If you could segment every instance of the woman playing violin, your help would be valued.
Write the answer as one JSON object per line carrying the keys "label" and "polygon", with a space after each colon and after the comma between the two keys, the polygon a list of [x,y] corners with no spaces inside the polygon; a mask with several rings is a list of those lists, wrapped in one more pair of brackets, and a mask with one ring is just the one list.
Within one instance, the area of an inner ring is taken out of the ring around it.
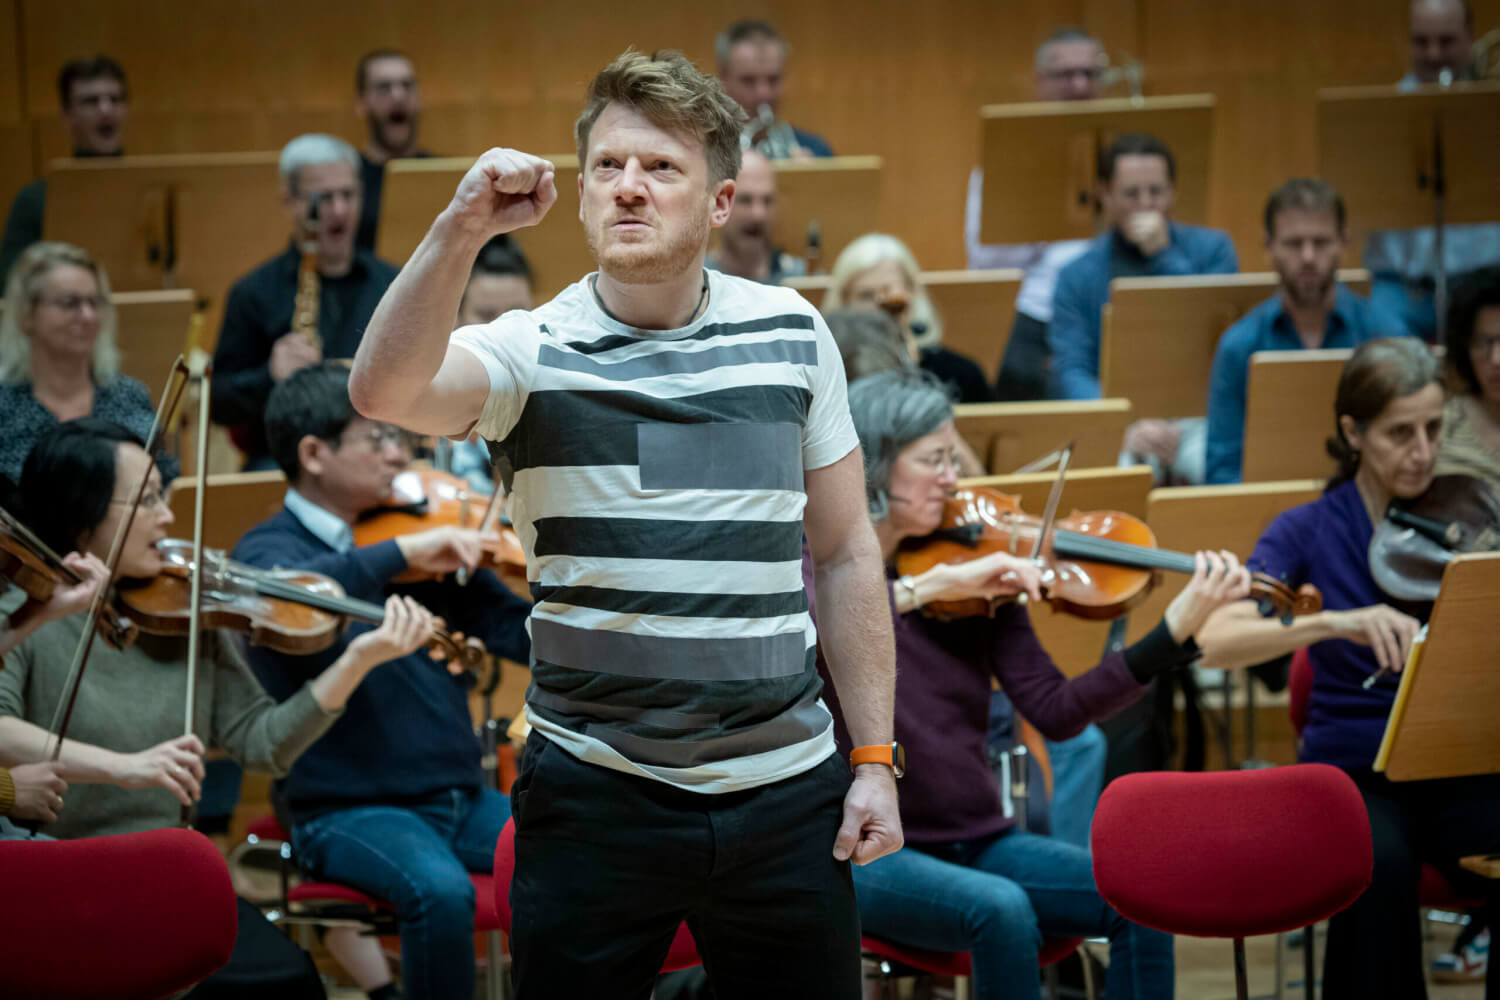
{"label": "woman playing violin", "polygon": [[[1327,446],[1340,467],[1320,499],[1281,514],[1261,537],[1249,564],[1294,586],[1310,581],[1322,592],[1325,611],[1297,619],[1289,628],[1261,620],[1245,601],[1217,611],[1200,634],[1206,665],[1237,668],[1267,661],[1306,646],[1315,673],[1300,759],[1340,766],[1359,784],[1370,816],[1375,860],[1371,886],[1355,904],[1331,920],[1325,962],[1325,998],[1420,997],[1425,995],[1417,900],[1418,875],[1423,861],[1435,863],[1463,895],[1487,899],[1493,917],[1497,885],[1463,873],[1458,858],[1500,849],[1500,776],[1394,783],[1371,770],[1407,655],[1430,605],[1396,609],[1374,580],[1368,559],[1371,540],[1391,501],[1420,499],[1432,483],[1443,427],[1444,396],[1439,365],[1421,342],[1404,338],[1370,341],[1357,348],[1340,377],[1335,405],[1335,433]],[[1490,975],[1486,997],[1500,998],[1500,977]]]}
{"label": "woman playing violin", "polygon": [[[1033,633],[1025,606],[1002,604],[994,615],[943,622],[921,615],[920,608],[931,600],[1042,594],[1041,571],[1030,561],[999,552],[961,565],[940,565],[918,576],[899,579],[893,562],[903,541],[927,536],[941,525],[946,499],[956,486],[956,437],[948,395],[928,376],[890,371],[859,380],[849,388],[850,410],[864,451],[870,509],[887,563],[898,663],[895,730],[912,777],[901,790],[901,816],[907,849],[853,870],[864,931],[900,944],[972,954],[976,998],[1038,997],[1037,954],[1042,935],[1111,937],[1110,996],[1160,999],[1173,995],[1172,938],[1125,921],[1097,895],[1087,850],[1015,829],[1003,811],[985,751],[992,680],[998,680],[1018,710],[1049,738],[1062,739],[1132,703],[1152,677],[1193,657],[1192,636],[1211,610],[1248,592],[1249,576],[1230,554],[1198,553],[1196,572],[1153,633],[1122,652],[1110,653],[1090,671],[1069,680],[1057,670]],[[837,735],[846,753],[849,740],[840,722]],[[809,594],[814,567],[804,558]]]}
{"label": "woman playing violin", "polygon": [[[296,696],[278,706],[255,681],[231,637],[214,631],[205,632],[200,654],[193,733],[184,735],[186,638],[142,635],[125,650],[95,644],[61,756],[69,782],[67,806],[49,832],[63,838],[118,833],[170,826],[179,820],[179,808],[199,798],[205,746],[217,746],[247,766],[284,776],[294,760],[336,720],[349,696],[376,666],[424,644],[434,627],[431,615],[409,599],[394,599],[386,605],[385,624],[355,640],[336,661],[306,683]],[[166,538],[173,521],[160,477],[138,439],[125,428],[93,417],[57,426],[42,436],[25,463],[20,489],[24,516],[38,536],[54,550],[73,550],[103,558],[132,500],[134,484],[150,469],[145,496],[125,539],[116,579],[121,584],[153,577],[164,568],[156,544]],[[87,620],[75,614],[39,628],[15,649],[0,674],[0,764],[39,762],[51,742],[46,731],[62,696],[76,642]]]}
{"label": "woman playing violin", "polygon": [[[41,433],[60,422],[91,415],[119,423],[144,440],[153,422],[154,406],[143,383],[120,373],[120,355],[116,343],[116,316],[105,271],[85,250],[67,243],[45,242],[32,245],[17,259],[5,287],[6,310],[0,320],[0,412],[5,413],[5,434],[0,439],[0,474],[16,482],[27,454]],[[177,474],[176,459],[162,459],[168,479]]]}

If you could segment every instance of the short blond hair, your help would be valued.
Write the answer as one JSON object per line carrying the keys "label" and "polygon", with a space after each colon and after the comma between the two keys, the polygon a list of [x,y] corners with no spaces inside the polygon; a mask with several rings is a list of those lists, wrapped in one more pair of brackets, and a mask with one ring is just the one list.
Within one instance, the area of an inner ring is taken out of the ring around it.
{"label": "short blond hair", "polygon": [[869,233],[856,238],[837,256],[830,277],[830,286],[824,297],[820,309],[825,312],[846,307],[848,286],[858,274],[887,261],[898,262],[907,283],[911,286],[910,321],[925,327],[924,332],[914,338],[919,347],[938,346],[943,336],[942,321],[922,283],[919,264],[909,248],[898,237],[880,233]]}
{"label": "short blond hair", "polygon": [[741,133],[749,119],[741,107],[725,93],[717,79],[698,70],[683,54],[670,50],[659,50],[649,55],[629,49],[593,78],[589,88],[587,105],[574,125],[579,164],[586,167],[590,132],[603,111],[614,103],[636,110],[659,128],[693,136],[702,143],[708,163],[711,185],[737,176],[741,165]]}
{"label": "short blond hair", "polygon": [[100,298],[100,325],[90,362],[90,372],[95,385],[106,386],[119,375],[120,357],[116,341],[116,315],[107,274],[85,249],[64,242],[52,241],[33,244],[22,253],[12,267],[5,288],[5,309],[0,321],[0,385],[31,381],[31,342],[24,332],[40,301],[43,283],[48,273],[56,267],[70,265],[89,271],[95,278]]}

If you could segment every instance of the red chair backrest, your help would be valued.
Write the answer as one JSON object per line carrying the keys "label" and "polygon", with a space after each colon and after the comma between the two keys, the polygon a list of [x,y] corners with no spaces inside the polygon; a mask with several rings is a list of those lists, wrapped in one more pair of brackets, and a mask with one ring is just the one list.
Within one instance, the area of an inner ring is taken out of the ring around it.
{"label": "red chair backrest", "polygon": [[1314,672],[1307,647],[1299,647],[1292,655],[1289,671],[1288,686],[1290,720],[1295,733],[1300,738],[1308,719],[1308,705],[1313,684]]}
{"label": "red chair backrest", "polygon": [[1369,885],[1372,863],[1370,825],[1359,790],[1342,770],[1323,764],[1302,764],[1265,770],[1200,773],[1157,772],[1127,775],[1110,784],[1098,803],[1091,836],[1095,880],[1101,895],[1127,919],[1167,932],[1210,937],[1239,937],[1280,932],[1312,924],[1348,907]]}
{"label": "red chair backrest", "polygon": [[147,832],[67,841],[19,841],[0,844],[0,885],[4,885],[5,905],[0,908],[0,947],[14,959],[5,963],[3,993],[15,997],[82,998],[108,997],[147,1000],[168,996],[203,979],[228,963],[237,933],[237,905],[226,864],[210,841],[190,830],[166,829]]}
{"label": "red chair backrest", "polygon": [[[515,867],[515,831],[514,820],[508,820],[502,829],[497,842],[493,872],[493,885],[494,905],[501,929],[509,935],[512,927],[512,912],[509,900],[509,890]],[[697,966],[702,963],[694,940],[687,926],[684,922],[678,928],[662,967],[661,972],[670,972]]]}

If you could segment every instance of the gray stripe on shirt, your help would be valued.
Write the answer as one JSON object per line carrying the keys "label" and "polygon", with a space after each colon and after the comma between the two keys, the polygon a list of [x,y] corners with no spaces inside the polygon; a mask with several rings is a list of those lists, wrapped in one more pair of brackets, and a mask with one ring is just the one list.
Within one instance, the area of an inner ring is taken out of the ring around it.
{"label": "gray stripe on shirt", "polygon": [[808,638],[802,630],[761,637],[719,638],[692,638],[649,636],[609,630],[573,628],[547,619],[532,618],[531,625],[534,659],[572,669],[602,674],[656,679],[665,678],[713,682],[754,680],[795,675],[807,669]]}

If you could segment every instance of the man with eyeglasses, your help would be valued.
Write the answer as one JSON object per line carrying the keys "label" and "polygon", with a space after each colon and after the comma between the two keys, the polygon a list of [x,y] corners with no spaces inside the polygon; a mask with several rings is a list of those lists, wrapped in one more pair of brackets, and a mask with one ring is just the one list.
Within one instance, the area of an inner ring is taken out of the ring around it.
{"label": "man with eyeglasses", "polygon": [[[382,294],[395,277],[396,268],[355,245],[362,200],[359,154],[347,143],[331,135],[309,134],[292,139],[282,151],[279,165],[283,195],[293,234],[287,249],[238,281],[229,294],[215,354],[211,412],[214,420],[227,426],[244,454],[246,471],[274,468],[262,424],[267,399],[273,387],[298,370],[327,358],[351,358]],[[302,251],[299,240],[315,204],[317,225],[317,337],[311,340],[291,330],[297,299]]]}
{"label": "man with eyeglasses", "polygon": [[[968,269],[1018,268],[1026,271],[1016,304],[1016,315],[996,383],[996,398],[1003,401],[1045,399],[1048,362],[1046,328],[1051,319],[1053,291],[1058,272],[1087,248],[1086,239],[1004,245],[981,243],[983,169],[977,167],[971,172],[965,214],[965,241]],[[1107,58],[1099,41],[1077,27],[1061,27],[1051,33],[1037,49],[1034,85],[1038,101],[1088,101],[1100,97],[1103,68]]]}
{"label": "man with eyeglasses", "polygon": [[368,128],[368,139],[360,154],[360,174],[363,187],[363,198],[356,239],[360,248],[374,253],[386,162],[399,158],[427,158],[433,155],[419,146],[418,129],[422,107],[421,93],[413,64],[406,54],[396,49],[378,49],[361,57],[356,70],[356,110]]}
{"label": "man with eyeglasses", "polygon": [[[275,789],[299,864],[324,879],[352,886],[394,905],[401,929],[403,990],[408,998],[474,996],[473,921],[476,903],[468,872],[490,872],[499,832],[510,815],[509,800],[485,783],[467,701],[469,682],[419,651],[386,663],[352,694],[341,718],[299,758]],[[271,391],[265,418],[268,448],[290,483],[283,510],[245,535],[231,556],[252,566],[313,570],[333,577],[351,597],[379,603],[398,591],[445,618],[450,629],[479,638],[491,654],[526,663],[531,649],[524,622],[530,607],[487,570],[476,571],[462,587],[450,575],[461,566],[473,571],[480,553],[479,532],[444,527],[369,546],[355,546],[352,528],[364,513],[390,500],[393,479],[407,464],[399,429],[357,415],[348,399],[348,368],[328,361],[293,373]],[[331,649],[302,658],[251,647],[250,667],[274,699],[286,699],[368,625],[353,625]],[[388,981],[359,983],[376,1000],[399,995]],[[395,586],[392,581],[411,569],[433,582]]]}
{"label": "man with eyeglasses", "polygon": [[[90,58],[72,60],[63,66],[57,79],[62,116],[69,133],[74,157],[122,156],[124,129],[128,115],[128,86],[124,70],[114,59],[102,54]],[[47,180],[41,178],[26,185],[18,192],[12,204],[0,243],[0,288],[3,288],[11,267],[21,252],[42,239]]]}

